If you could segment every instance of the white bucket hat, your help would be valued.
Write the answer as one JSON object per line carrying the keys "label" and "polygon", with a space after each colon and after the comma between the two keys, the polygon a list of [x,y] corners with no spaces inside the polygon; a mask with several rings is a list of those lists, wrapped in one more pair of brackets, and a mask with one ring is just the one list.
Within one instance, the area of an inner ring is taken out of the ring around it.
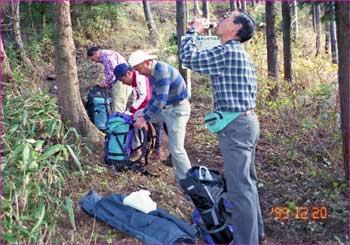
{"label": "white bucket hat", "polygon": [[141,50],[136,50],[138,51],[133,52],[130,56],[128,61],[130,66],[133,67],[147,60],[152,60],[158,57],[154,55],[150,55]]}

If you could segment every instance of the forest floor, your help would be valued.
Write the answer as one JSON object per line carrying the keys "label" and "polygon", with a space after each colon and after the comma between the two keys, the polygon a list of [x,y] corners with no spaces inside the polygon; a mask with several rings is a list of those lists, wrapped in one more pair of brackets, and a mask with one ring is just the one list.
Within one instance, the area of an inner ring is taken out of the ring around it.
{"label": "forest floor", "polygon": [[[348,240],[346,233],[346,196],[347,188],[336,170],[337,166],[328,166],[324,164],[314,163],[318,166],[311,166],[299,158],[289,158],[285,145],[279,145],[279,140],[271,136],[271,132],[281,131],[277,137],[283,137],[289,133],[281,130],[280,122],[268,115],[260,117],[261,134],[257,150],[256,168],[259,179],[259,190],[261,206],[267,237],[266,244],[299,243],[326,243],[331,241],[340,242]],[[150,177],[142,176],[135,172],[117,173],[106,168],[103,159],[104,149],[93,149],[93,153],[88,154],[82,161],[84,165],[84,176],[71,175],[67,180],[66,189],[64,194],[72,198],[77,208],[75,214],[77,230],[73,232],[68,217],[64,219],[57,231],[55,238],[58,242],[74,241],[74,243],[140,243],[137,240],[117,231],[100,221],[96,220],[77,207],[77,201],[91,190],[95,190],[99,195],[103,196],[113,193],[127,194],[144,188],[151,192],[151,196],[157,205],[189,223],[191,223],[192,204],[186,202],[180,188],[175,182],[172,168],[151,160],[147,169],[161,177]],[[203,165],[223,172],[223,162],[215,135],[209,133],[203,126],[203,115],[207,112],[211,99],[208,79],[197,80],[194,75],[193,84],[193,92],[191,100],[192,108],[191,116],[187,128],[185,146],[193,166]],[[272,208],[285,207],[291,211],[288,219],[278,219],[271,212]],[[312,209],[317,207],[325,207],[329,213],[327,219],[312,219]],[[296,209],[303,210],[308,209],[307,218],[299,220],[296,216]],[[167,156],[166,136],[164,136],[163,149],[163,159]],[[198,239],[197,243],[204,243]]]}
{"label": "forest floor", "polygon": [[[316,135],[309,136],[314,129],[310,127],[310,131],[303,131],[301,119],[315,112],[313,104],[298,114],[289,109],[279,110],[263,107],[258,103],[257,113],[260,123],[260,137],[257,148],[256,163],[257,173],[259,180],[258,185],[261,207],[267,238],[266,244],[279,244],[350,243],[348,232],[348,204],[347,200],[349,189],[344,179],[343,168],[340,164],[339,157],[328,152],[328,148],[333,148],[334,141],[330,141],[326,129],[315,128]],[[97,220],[87,214],[78,207],[78,201],[91,190],[95,190],[101,197],[113,193],[127,194],[142,189],[150,190],[152,199],[157,202],[158,207],[162,208],[191,224],[193,206],[185,200],[182,191],[175,181],[172,168],[160,163],[151,161],[147,168],[152,172],[159,174],[158,178],[142,176],[134,172],[118,173],[107,169],[103,159],[104,149],[92,148],[90,153],[86,153],[80,161],[84,164],[82,177],[78,171],[67,177],[66,189],[63,195],[71,197],[74,202],[76,230],[73,230],[68,217],[63,217],[62,221],[54,235],[54,241],[58,243],[110,243],[119,244],[132,243],[141,243],[135,239],[117,231],[104,223]],[[203,116],[211,107],[212,99],[209,79],[193,74],[192,83],[191,116],[187,126],[185,147],[193,166],[204,165],[212,169],[223,170],[223,162],[215,135],[208,132],[203,123]],[[82,98],[86,98],[87,88],[97,81],[102,71],[83,60],[86,46],[77,51]],[[153,10],[159,15],[164,13],[163,5],[153,4]],[[129,47],[129,43],[121,41],[117,43],[125,56],[129,54],[123,47]],[[289,210],[289,217],[282,213],[280,220],[272,210]],[[327,218],[319,218],[318,207],[328,211]],[[164,135],[163,159],[167,156],[166,137]],[[174,14],[172,10],[165,18],[169,20],[174,19]],[[136,13],[131,9],[129,14],[133,15]],[[135,19],[142,18],[142,13]],[[204,243],[201,239],[197,243]]]}

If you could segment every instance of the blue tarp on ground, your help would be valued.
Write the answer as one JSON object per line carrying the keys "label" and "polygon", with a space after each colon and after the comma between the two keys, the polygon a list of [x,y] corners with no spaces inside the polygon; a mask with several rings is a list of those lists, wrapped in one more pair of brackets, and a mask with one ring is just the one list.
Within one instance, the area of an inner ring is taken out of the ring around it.
{"label": "blue tarp on ground", "polygon": [[138,239],[139,240],[144,243],[153,244],[165,244],[184,243],[191,244],[195,242],[197,231],[194,226],[186,223],[178,218],[159,208],[158,209],[147,214],[125,205],[123,203],[124,196],[120,194],[112,194],[105,197],[100,197],[95,191],[91,191],[85,196],[79,200],[79,204],[86,212],[100,220],[110,225],[118,230]]}

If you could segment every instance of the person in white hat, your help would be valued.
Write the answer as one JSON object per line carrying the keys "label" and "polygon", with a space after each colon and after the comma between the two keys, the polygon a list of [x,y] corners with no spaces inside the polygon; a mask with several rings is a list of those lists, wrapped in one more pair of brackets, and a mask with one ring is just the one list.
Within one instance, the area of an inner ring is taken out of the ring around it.
{"label": "person in white hat", "polygon": [[146,124],[146,121],[155,122],[165,122],[168,132],[168,147],[171,154],[171,158],[174,169],[177,182],[185,177],[187,170],[191,168],[191,165],[186,151],[184,145],[186,126],[189,119],[191,110],[188,98],[189,96],[186,84],[183,78],[177,69],[170,65],[156,60],[156,56],[148,54],[141,50],[133,52],[129,58],[129,64],[136,70],[143,75],[149,77],[152,89],[152,95],[150,101],[142,113],[138,115],[133,127],[140,128]]}

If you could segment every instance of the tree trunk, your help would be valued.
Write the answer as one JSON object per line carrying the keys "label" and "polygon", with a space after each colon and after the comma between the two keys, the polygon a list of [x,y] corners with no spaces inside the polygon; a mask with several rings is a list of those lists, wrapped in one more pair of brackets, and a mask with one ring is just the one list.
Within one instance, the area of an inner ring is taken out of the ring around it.
{"label": "tree trunk", "polygon": [[279,88],[278,79],[278,50],[276,34],[275,23],[276,12],[275,3],[274,1],[269,1],[267,2],[266,3],[266,32],[267,52],[268,74],[268,76],[276,82],[271,92],[271,96],[274,98],[278,97]]}
{"label": "tree trunk", "polygon": [[332,20],[331,21],[330,26],[330,30],[331,46],[332,58],[332,62],[333,64],[337,64],[338,62],[338,52],[337,47],[336,30],[335,13],[334,6],[334,2],[332,2],[331,15]]}
{"label": "tree trunk", "polygon": [[324,45],[325,54],[329,54],[329,50],[330,34],[330,23],[328,22],[329,23],[325,23],[325,47]]}
{"label": "tree trunk", "polygon": [[19,10],[20,4],[19,0],[15,0],[11,2],[12,12],[12,18],[13,30],[15,38],[15,41],[20,54],[20,58],[23,63],[31,70],[35,70],[34,69],[33,65],[28,57],[24,48],[24,46],[21,35],[20,20],[20,14]]}
{"label": "tree trunk", "polygon": [[209,18],[209,2],[207,0],[203,0],[202,2],[202,6],[203,16],[205,18]]}
{"label": "tree trunk", "polygon": [[320,6],[319,4],[315,4],[314,6],[315,12],[314,10],[315,15],[315,19],[316,37],[316,55],[317,57],[320,53],[321,47],[321,28],[320,11]]}
{"label": "tree trunk", "polygon": [[298,14],[297,5],[297,1],[293,1],[292,4],[292,18],[293,18],[291,23],[292,33],[292,40],[295,41],[297,40],[298,36]]}
{"label": "tree trunk", "polygon": [[187,19],[185,15],[186,8],[185,3],[185,1],[176,1],[176,20],[177,26],[176,24],[177,34],[177,40],[178,54],[179,66],[179,70],[181,74],[187,83],[189,90],[190,94],[191,92],[191,80],[190,71],[189,69],[185,69],[183,68],[179,58],[179,52],[181,44],[181,37],[186,34]]}
{"label": "tree trunk", "polygon": [[236,9],[237,9],[236,0],[230,0],[230,10],[232,11]]}
{"label": "tree trunk", "polygon": [[36,33],[35,27],[32,14],[32,10],[31,5],[32,1],[29,1],[28,3],[28,7],[30,18],[31,27],[34,34],[35,33]]}
{"label": "tree trunk", "polygon": [[72,25],[73,29],[79,29],[81,25],[80,18],[79,19],[80,13],[80,9],[79,7],[80,3],[72,3],[71,6],[71,11]]}
{"label": "tree trunk", "polygon": [[149,2],[146,0],[143,1],[143,3],[144,13],[148,29],[149,29],[150,36],[153,43],[154,44],[158,46],[160,40],[158,31],[154,22]]}
{"label": "tree trunk", "polygon": [[236,3],[237,9],[241,9],[241,4],[240,0],[236,0]]}
{"label": "tree trunk", "polygon": [[199,15],[197,16],[201,15],[201,11],[199,5],[198,0],[196,0],[194,1],[193,10],[193,15],[195,16]]}
{"label": "tree trunk", "polygon": [[338,75],[340,102],[342,132],[343,154],[344,165],[346,180],[350,180],[349,166],[350,162],[350,75],[349,71],[350,63],[350,21],[349,17],[350,13],[350,2],[336,2],[335,5],[337,32],[338,48],[339,62]]}
{"label": "tree trunk", "polygon": [[7,82],[11,79],[13,78],[13,74],[9,63],[9,60],[6,54],[5,50],[3,46],[2,40],[0,37],[0,52],[2,64],[1,68],[2,70],[2,80],[3,82]]}
{"label": "tree trunk", "polygon": [[284,79],[288,81],[292,81],[292,64],[291,43],[291,22],[290,7],[289,2],[282,2],[282,12],[283,32],[283,46],[284,66]]}
{"label": "tree trunk", "polygon": [[246,1],[245,0],[241,0],[241,9],[244,11],[248,10],[247,9],[246,5]]}
{"label": "tree trunk", "polygon": [[80,96],[75,52],[76,53],[73,37],[70,14],[70,5],[69,1],[63,1],[54,3],[55,7],[55,44],[55,71],[57,83],[58,83],[59,103],[61,110],[61,118],[64,123],[77,129],[80,134],[87,137],[94,142],[103,142],[103,135],[93,124],[88,117]]}

